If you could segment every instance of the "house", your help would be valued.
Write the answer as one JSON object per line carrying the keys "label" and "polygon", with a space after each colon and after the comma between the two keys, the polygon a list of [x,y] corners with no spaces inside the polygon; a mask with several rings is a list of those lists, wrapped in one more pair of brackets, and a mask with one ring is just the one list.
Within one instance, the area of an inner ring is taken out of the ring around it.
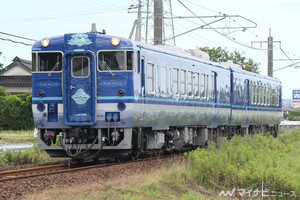
{"label": "house", "polygon": [[0,71],[0,86],[6,87],[5,88],[8,93],[14,94],[18,94],[27,92],[31,92],[32,82],[32,75],[31,70],[32,68],[31,61],[25,60],[18,57],[15,57],[12,63],[6,67],[1,70]]}

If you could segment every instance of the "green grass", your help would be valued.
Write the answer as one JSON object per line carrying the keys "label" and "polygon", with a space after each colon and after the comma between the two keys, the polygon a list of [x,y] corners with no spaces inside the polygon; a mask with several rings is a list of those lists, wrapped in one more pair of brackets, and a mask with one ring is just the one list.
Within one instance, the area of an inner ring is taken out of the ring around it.
{"label": "green grass", "polygon": [[29,131],[0,131],[0,144],[20,143],[34,143],[37,139],[38,138],[34,137],[33,130]]}
{"label": "green grass", "polygon": [[230,141],[224,139],[219,150],[214,143],[210,143],[207,149],[197,149],[189,154],[189,164],[188,171],[191,175],[193,181],[202,186],[219,190],[230,189],[234,188],[239,189],[254,190],[263,186],[270,191],[287,192],[295,191],[299,196],[300,192],[300,131],[293,131],[292,133],[279,138],[275,138],[270,135],[266,135],[260,134],[247,137],[234,136]]}
{"label": "green grass", "polygon": [[13,166],[27,164],[36,164],[40,163],[53,162],[58,160],[56,159],[50,158],[47,153],[43,150],[39,150],[36,144],[35,146],[34,144],[33,148],[24,150],[25,151],[8,151],[0,153],[0,166]]}

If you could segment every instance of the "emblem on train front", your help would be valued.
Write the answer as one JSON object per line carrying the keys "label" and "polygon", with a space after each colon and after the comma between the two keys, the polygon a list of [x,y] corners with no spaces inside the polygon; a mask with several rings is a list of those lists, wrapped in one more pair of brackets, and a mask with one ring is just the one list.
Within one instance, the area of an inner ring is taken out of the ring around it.
{"label": "emblem on train front", "polygon": [[74,95],[73,94],[71,98],[75,101],[75,103],[79,105],[83,105],[89,100],[90,96],[82,89],[78,89]]}
{"label": "emblem on train front", "polygon": [[71,45],[75,45],[79,47],[86,45],[88,45],[92,44],[92,41],[89,39],[87,34],[79,33],[75,34],[70,37],[72,38],[70,41],[69,39],[67,44]]}

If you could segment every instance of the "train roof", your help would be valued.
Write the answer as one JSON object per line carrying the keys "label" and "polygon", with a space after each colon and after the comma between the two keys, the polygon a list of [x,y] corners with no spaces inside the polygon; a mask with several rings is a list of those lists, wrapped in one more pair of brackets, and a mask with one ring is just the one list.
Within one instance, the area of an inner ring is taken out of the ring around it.
{"label": "train roof", "polygon": [[49,46],[43,47],[41,43],[43,39],[38,41],[33,44],[32,51],[57,51],[60,49],[65,51],[79,49],[90,49],[98,52],[101,45],[101,50],[112,50],[110,49],[119,50],[136,50],[144,48],[149,50],[163,53],[203,63],[217,67],[230,70],[234,72],[256,77],[266,79],[277,82],[280,82],[280,80],[276,78],[263,75],[252,72],[247,71],[237,67],[231,66],[224,64],[215,62],[196,56],[192,53],[181,48],[175,47],[165,46],[161,45],[157,46],[140,42],[125,38],[119,37],[120,41],[120,44],[114,47],[111,42],[116,36],[107,35],[98,33],[93,33],[90,32],[86,33],[72,33],[59,36],[51,37],[47,38],[49,41]]}

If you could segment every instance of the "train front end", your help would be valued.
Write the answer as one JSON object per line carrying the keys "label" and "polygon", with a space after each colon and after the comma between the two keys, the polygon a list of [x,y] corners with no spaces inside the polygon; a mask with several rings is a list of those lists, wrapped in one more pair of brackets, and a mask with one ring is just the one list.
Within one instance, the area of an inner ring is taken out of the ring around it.
{"label": "train front end", "polygon": [[35,43],[32,49],[32,75],[33,79],[32,88],[32,104],[35,126],[38,130],[38,147],[45,150],[51,157],[62,157],[66,156],[80,159],[89,157],[94,158],[105,156],[120,157],[132,154],[132,130],[131,126],[132,120],[131,116],[135,109],[133,105],[134,98],[125,98],[129,96],[134,96],[134,83],[137,60],[137,54],[133,49],[132,43],[128,40],[96,33],[77,33],[75,34],[67,34],[63,36],[44,39]]}

